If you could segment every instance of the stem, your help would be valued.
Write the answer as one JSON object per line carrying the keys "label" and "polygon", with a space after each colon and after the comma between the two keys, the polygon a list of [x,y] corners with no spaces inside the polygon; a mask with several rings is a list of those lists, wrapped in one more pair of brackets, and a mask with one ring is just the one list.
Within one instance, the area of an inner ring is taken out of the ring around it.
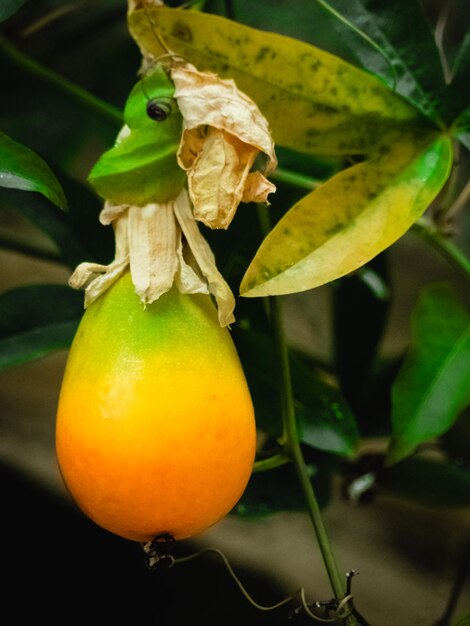
{"label": "stem", "polygon": [[325,181],[313,178],[297,172],[282,168],[277,167],[270,175],[270,178],[301,188],[311,190],[315,189]]}
{"label": "stem", "polygon": [[114,106],[94,96],[86,90],[82,88],[31,58],[21,52],[5,39],[0,37],[0,50],[16,65],[25,71],[34,76],[49,83],[84,104],[89,108],[117,124],[122,124],[123,120],[121,112]]}
{"label": "stem", "polygon": [[285,456],[292,460],[309,509],[309,514],[315,530],[317,538],[333,591],[336,598],[341,599],[345,593],[345,589],[342,578],[337,567],[328,536],[323,521],[318,503],[307,469],[300,445],[293,397],[287,346],[285,339],[279,300],[275,297],[269,297],[269,302],[271,314],[271,321],[278,355],[280,370],[281,402],[283,428],[282,441]]}
{"label": "stem", "polygon": [[28,26],[20,33],[23,38],[29,37],[42,29],[51,25],[55,21],[74,11],[83,9],[85,5],[94,3],[98,0],[77,0],[65,5],[57,7],[58,8],[52,10],[42,17]]}
{"label": "stem", "polygon": [[434,210],[433,217],[435,223],[444,229],[448,226],[452,219],[455,216],[453,206],[457,198],[458,192],[460,168],[460,145],[458,141],[454,139],[452,142],[454,158],[453,159],[453,166],[449,177],[447,181],[438,204]]}
{"label": "stem", "polygon": [[444,78],[446,85],[450,84],[452,80],[452,73],[450,69],[444,47],[444,35],[448,19],[450,6],[450,5],[448,0],[443,3],[436,25],[434,39],[439,54]]}
{"label": "stem", "polygon": [[261,459],[255,462],[253,466],[253,473],[261,472],[277,468],[290,462],[290,459],[282,453],[278,453],[265,459]]}
{"label": "stem", "polygon": [[[340,599],[345,596],[345,588],[343,580],[336,563],[332,548],[322,517],[318,503],[308,472],[301,448],[293,397],[288,350],[284,332],[280,303],[278,298],[270,296],[268,299],[272,329],[276,348],[279,367],[279,379],[281,398],[282,432],[281,443],[283,447],[284,456],[292,461],[307,504],[309,515],[313,525],[324,563],[335,598]],[[258,210],[263,231],[268,221],[266,208],[259,205]],[[356,622],[352,615],[344,618],[344,623],[350,626],[354,626]]]}
{"label": "stem", "polygon": [[467,279],[470,279],[470,261],[462,251],[451,241],[443,236],[435,226],[425,218],[423,218],[415,223],[412,228],[413,231],[427,241],[445,258],[456,267],[465,275]]}

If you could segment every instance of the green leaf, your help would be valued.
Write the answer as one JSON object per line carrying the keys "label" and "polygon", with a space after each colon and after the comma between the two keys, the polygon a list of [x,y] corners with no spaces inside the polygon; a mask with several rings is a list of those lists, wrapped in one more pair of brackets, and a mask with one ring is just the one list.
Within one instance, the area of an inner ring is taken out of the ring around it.
{"label": "green leaf", "polygon": [[452,144],[448,138],[429,139],[405,137],[391,146],[388,153],[340,172],[292,207],[264,240],[247,271],[240,286],[241,295],[251,297],[286,294],[309,289],[332,281],[357,269],[388,247],[404,234],[426,209],[442,187],[448,176],[452,161]]}
{"label": "green leaf", "polygon": [[445,461],[436,461],[414,457],[389,469],[384,476],[382,487],[385,492],[429,506],[452,507],[470,507],[470,470]]}
{"label": "green leaf", "polygon": [[79,320],[52,324],[23,333],[17,336],[6,338],[0,340],[0,371],[30,361],[39,359],[57,350],[68,348],[71,343],[77,328]]}
{"label": "green leaf", "polygon": [[[291,353],[290,358],[296,415],[298,420],[301,441],[314,448],[341,455],[350,455],[355,451],[358,441],[358,432],[354,417],[339,390],[327,383],[305,365],[301,359]],[[270,338],[255,331],[237,328],[234,332],[234,340],[242,362],[254,402],[258,427],[274,437],[279,436],[281,423],[279,407],[278,385],[275,348]]]}
{"label": "green leaf", "polygon": [[465,109],[457,119],[453,127],[453,133],[456,138],[470,151],[470,106],[466,109]]}
{"label": "green leaf", "polygon": [[300,511],[305,509],[305,501],[296,481],[294,469],[290,466],[284,466],[263,472],[253,474],[240,500],[233,511],[241,517],[254,518],[261,518],[277,512],[289,510]]}
{"label": "green leaf", "polygon": [[[384,330],[390,303],[388,297],[378,297],[362,279],[361,274],[357,272],[351,276],[336,281],[333,285],[333,317],[335,369],[343,392],[358,417],[362,420],[370,404],[370,393],[377,390],[371,384],[372,366],[377,355],[378,346]],[[368,267],[369,271],[374,271],[377,279],[382,280],[386,290],[387,271],[385,255],[379,255]]]}
{"label": "green leaf", "polygon": [[4,21],[16,13],[28,0],[3,0],[0,4],[0,22]]}
{"label": "green leaf", "polygon": [[201,70],[214,71],[221,76],[234,79],[238,87],[252,97],[268,120],[276,143],[302,152],[336,155],[341,154],[369,154],[378,151],[383,136],[398,126],[427,124],[418,111],[384,86],[381,80],[318,48],[292,38],[251,28],[215,15],[164,8],[155,8],[147,10],[136,10],[129,17],[129,29],[144,53],[149,53],[157,57],[164,52],[155,33],[155,29],[171,50],[183,56]]}
{"label": "green leaf", "polygon": [[107,263],[113,258],[114,246],[114,238],[112,229],[103,227],[98,220],[98,215],[101,208],[101,203],[95,194],[92,194],[88,188],[64,176],[64,188],[70,200],[70,210],[66,213],[56,210],[42,195],[32,194],[25,203],[24,193],[11,189],[0,189],[0,213],[3,207],[19,212],[41,230],[45,232],[56,244],[60,251],[61,257],[70,267],[74,267],[79,263],[85,260],[91,260],[102,263]]}
{"label": "green leaf", "polygon": [[462,617],[453,625],[456,626],[470,626],[470,614],[467,615]]}
{"label": "green leaf", "polygon": [[43,357],[53,351],[68,347],[72,340],[83,310],[82,301],[82,295],[67,287],[56,285],[38,285],[18,288],[4,293],[0,295],[0,370]]}
{"label": "green leaf", "polygon": [[468,105],[469,100],[468,87],[470,83],[470,31],[467,31],[456,57],[451,71],[452,81],[449,89],[448,100],[453,112],[453,118],[461,114]]}
{"label": "green leaf", "polygon": [[387,458],[388,464],[395,463],[412,453],[418,444],[442,434],[450,428],[461,412],[470,402],[470,314],[461,306],[456,297],[449,288],[437,286],[425,291],[417,305],[412,318],[412,339],[409,352],[392,389],[392,413],[393,439]]}
{"label": "green leaf", "polygon": [[66,198],[60,185],[47,164],[36,154],[26,147],[16,142],[0,131],[0,186],[22,190],[39,192],[61,209],[66,210],[67,206]]}
{"label": "green leaf", "polygon": [[[389,60],[395,74],[395,89],[418,108],[427,116],[439,123],[441,110],[446,101],[446,89],[440,59],[433,35],[420,5],[416,0],[396,0],[386,3],[380,0],[350,0],[346,3],[342,0],[321,0],[321,4],[330,5],[336,9],[340,15],[348,20],[357,28],[377,44]],[[358,47],[358,53],[365,67],[369,67],[370,51]]]}
{"label": "green leaf", "polygon": [[[282,511],[306,511],[306,502],[296,477],[294,468],[290,463],[271,470],[252,474],[249,482],[240,500],[234,510],[239,516],[254,519],[261,518]],[[319,454],[309,454],[305,454],[306,462],[319,504],[322,508],[327,505],[330,496],[332,472],[335,464],[334,458]]]}
{"label": "green leaf", "polygon": [[[378,46],[362,33],[358,33],[358,29],[351,28],[351,23],[346,20],[338,19],[336,12],[326,11],[320,2],[312,2],[312,0],[296,0],[294,5],[291,0],[276,0],[276,10],[272,10],[273,6],[272,0],[259,0],[255,3],[251,0],[235,0],[235,15],[232,19],[250,26],[287,35],[308,42],[345,60],[355,65],[364,67],[370,71],[381,76],[389,86],[393,84],[393,69]],[[211,3],[209,12],[225,15],[217,10],[217,3]]]}

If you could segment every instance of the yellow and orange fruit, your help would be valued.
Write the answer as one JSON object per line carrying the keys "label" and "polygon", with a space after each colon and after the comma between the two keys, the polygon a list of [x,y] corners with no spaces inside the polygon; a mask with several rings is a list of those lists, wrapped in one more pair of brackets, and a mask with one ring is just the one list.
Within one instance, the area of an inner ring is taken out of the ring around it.
{"label": "yellow and orange fruit", "polygon": [[88,308],[82,320],[70,351],[59,401],[56,437],[58,461],[66,485],[80,508],[99,525],[128,539],[147,541],[164,532],[182,539],[201,532],[225,516],[238,501],[250,477],[255,451],[255,427],[252,403],[240,362],[228,331],[218,325],[217,313],[208,295],[182,295],[174,288],[146,309],[135,295],[130,275],[126,274]]}

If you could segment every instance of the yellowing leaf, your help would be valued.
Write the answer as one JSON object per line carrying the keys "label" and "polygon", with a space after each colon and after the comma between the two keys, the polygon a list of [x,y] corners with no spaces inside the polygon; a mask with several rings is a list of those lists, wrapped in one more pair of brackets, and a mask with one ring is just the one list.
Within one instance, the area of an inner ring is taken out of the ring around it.
{"label": "yellowing leaf", "polygon": [[289,210],[263,242],[244,277],[240,289],[242,295],[250,297],[285,294],[306,290],[334,280],[358,268],[396,241],[417,220],[440,190],[448,176],[452,160],[452,146],[449,138],[426,139],[408,136],[391,145],[387,154],[359,164],[341,172],[301,200]]}
{"label": "yellowing leaf", "polygon": [[304,152],[328,154],[369,154],[377,152],[387,133],[398,125],[426,124],[416,110],[391,91],[377,78],[320,49],[292,38],[251,28],[215,15],[191,11],[155,7],[130,11],[128,19],[131,33],[146,57],[159,57],[166,52],[159,42],[159,36],[170,49],[202,70],[215,72],[221,76],[232,78],[239,88],[254,100],[268,120],[276,143]]}

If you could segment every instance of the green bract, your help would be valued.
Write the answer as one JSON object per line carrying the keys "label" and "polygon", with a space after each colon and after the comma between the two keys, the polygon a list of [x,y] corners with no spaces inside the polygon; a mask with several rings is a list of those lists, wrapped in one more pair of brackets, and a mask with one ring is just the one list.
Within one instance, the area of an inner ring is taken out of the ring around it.
{"label": "green bract", "polygon": [[[178,195],[185,183],[185,172],[178,166],[176,156],[182,132],[182,118],[174,97],[174,85],[162,67],[157,65],[152,72],[144,77],[133,89],[126,103],[124,114],[124,120],[129,130],[128,135],[124,130],[118,138],[114,147],[104,153],[93,168],[89,176],[89,180],[97,192],[104,198],[114,203],[142,206],[152,202],[163,202]],[[162,102],[165,107],[170,103],[170,112],[164,120],[158,121],[150,117],[147,112],[148,103],[153,101]]]}

